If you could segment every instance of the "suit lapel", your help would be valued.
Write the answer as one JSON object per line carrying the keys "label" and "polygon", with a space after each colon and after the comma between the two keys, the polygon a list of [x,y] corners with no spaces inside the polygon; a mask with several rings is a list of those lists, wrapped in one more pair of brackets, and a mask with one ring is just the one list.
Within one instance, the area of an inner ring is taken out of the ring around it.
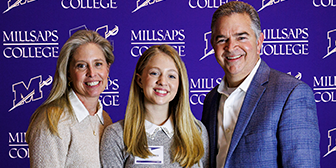
{"label": "suit lapel", "polygon": [[228,153],[227,155],[226,164],[229,162],[232,155],[243,134],[258,103],[266,88],[267,87],[263,86],[267,82],[269,77],[270,69],[267,65],[262,59],[261,63],[253,79],[252,80],[250,85],[245,96],[245,98],[241,108],[232,138]]}

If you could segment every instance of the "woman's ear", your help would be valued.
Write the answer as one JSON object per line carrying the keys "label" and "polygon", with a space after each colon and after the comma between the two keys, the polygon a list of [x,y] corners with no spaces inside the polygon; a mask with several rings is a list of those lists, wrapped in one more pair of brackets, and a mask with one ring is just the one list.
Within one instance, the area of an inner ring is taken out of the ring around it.
{"label": "woman's ear", "polygon": [[142,88],[142,82],[141,77],[137,72],[136,77],[136,81],[140,88]]}
{"label": "woman's ear", "polygon": [[111,64],[111,63],[108,63],[107,66],[107,71],[109,75]]}

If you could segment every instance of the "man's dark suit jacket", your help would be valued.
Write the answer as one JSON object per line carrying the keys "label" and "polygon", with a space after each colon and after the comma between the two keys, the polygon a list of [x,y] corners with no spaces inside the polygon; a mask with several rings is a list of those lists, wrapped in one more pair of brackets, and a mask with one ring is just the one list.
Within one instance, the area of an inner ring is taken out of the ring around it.
{"label": "man's dark suit jacket", "polygon": [[[320,163],[320,153],[319,146],[320,136],[315,102],[312,90],[307,84],[291,76],[272,69],[261,59],[261,63],[248,89],[240,111],[231,142],[224,167],[284,167],[319,167]],[[218,85],[208,93],[204,101],[202,120],[208,131],[210,143],[210,168],[216,168],[217,142],[217,115],[219,103],[221,95],[217,91]]]}

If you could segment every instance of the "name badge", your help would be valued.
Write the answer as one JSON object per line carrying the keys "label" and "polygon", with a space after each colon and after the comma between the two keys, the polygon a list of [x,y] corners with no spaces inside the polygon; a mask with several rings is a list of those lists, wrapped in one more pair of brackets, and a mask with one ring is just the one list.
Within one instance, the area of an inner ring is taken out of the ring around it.
{"label": "name badge", "polygon": [[147,158],[146,159],[135,156],[135,164],[163,164],[163,157],[164,159],[163,154],[164,154],[163,150],[163,146],[149,146],[149,151],[155,156],[150,156]]}

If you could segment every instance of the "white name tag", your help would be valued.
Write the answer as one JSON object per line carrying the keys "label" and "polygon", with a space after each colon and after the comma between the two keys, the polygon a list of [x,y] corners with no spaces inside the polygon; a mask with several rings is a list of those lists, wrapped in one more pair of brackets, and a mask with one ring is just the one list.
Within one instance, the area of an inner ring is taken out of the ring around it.
{"label": "white name tag", "polygon": [[155,155],[153,156],[149,156],[149,158],[146,158],[146,159],[135,156],[135,164],[162,164],[164,163],[163,157],[164,159],[163,154],[164,154],[163,150],[163,146],[149,146],[149,151],[153,154]]}

